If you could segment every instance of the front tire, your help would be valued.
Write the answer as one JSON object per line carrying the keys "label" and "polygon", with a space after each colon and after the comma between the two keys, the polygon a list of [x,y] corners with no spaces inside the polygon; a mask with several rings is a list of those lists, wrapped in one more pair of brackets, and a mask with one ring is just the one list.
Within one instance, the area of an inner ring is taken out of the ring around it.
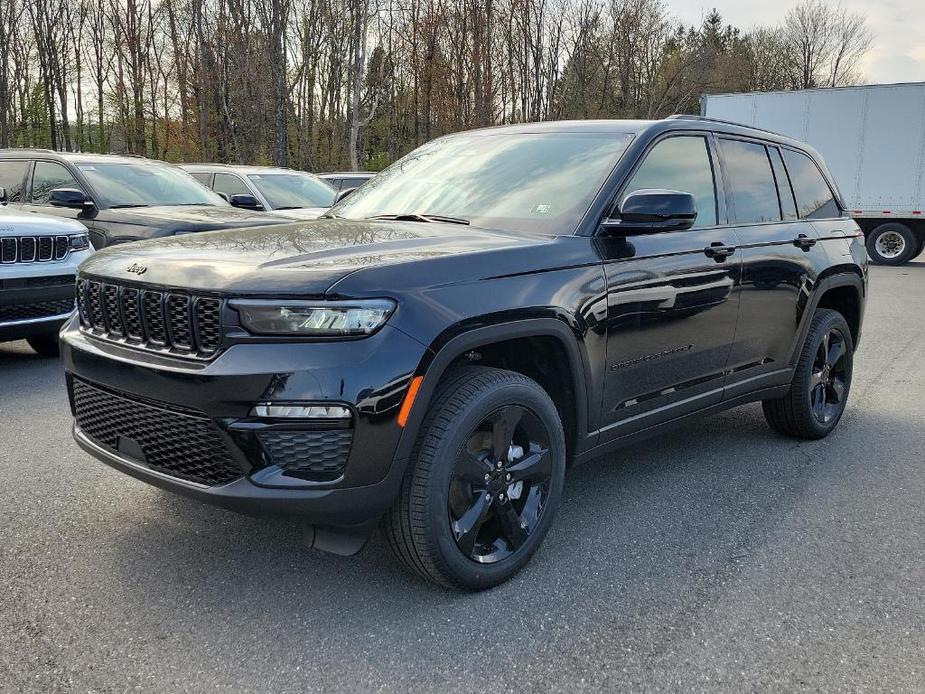
{"label": "front tire", "polygon": [[393,552],[406,567],[440,585],[467,590],[483,590],[507,581],[530,561],[549,529],[561,496],[565,465],[565,444],[561,421],[550,397],[535,381],[515,372],[483,367],[464,367],[450,374],[438,388],[425,418],[397,501],[383,520],[383,532]]}
{"label": "front tire", "polygon": [[841,314],[831,309],[818,309],[814,315],[788,393],[782,397],[762,402],[765,418],[773,430],[791,437],[810,440],[824,438],[836,427],[844,411],[851,386],[854,346],[849,326]]}
{"label": "front tire", "polygon": [[872,261],[878,264],[897,266],[909,261],[921,252],[920,241],[912,231],[906,225],[896,222],[882,224],[874,229],[867,235],[866,244],[868,254]]}
{"label": "front tire", "polygon": [[49,333],[51,334],[37,335],[26,338],[28,343],[33,350],[41,356],[55,358],[59,356],[60,351],[57,333]]}

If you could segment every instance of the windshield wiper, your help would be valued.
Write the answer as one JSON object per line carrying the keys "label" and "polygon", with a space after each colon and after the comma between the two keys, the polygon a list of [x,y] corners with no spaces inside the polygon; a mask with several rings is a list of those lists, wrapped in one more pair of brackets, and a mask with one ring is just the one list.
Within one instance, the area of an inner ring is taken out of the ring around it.
{"label": "windshield wiper", "polygon": [[141,203],[136,203],[132,204],[126,203],[128,204],[123,204],[111,205],[109,209],[121,209],[130,208],[149,207],[149,204]]}
{"label": "windshield wiper", "polygon": [[400,214],[384,214],[376,215],[366,218],[370,220],[389,220],[404,221],[427,222],[435,222],[468,225],[470,224],[469,220],[462,218],[441,215],[414,213],[402,213]]}
{"label": "windshield wiper", "polygon": [[280,206],[273,209],[276,210],[285,210],[300,209],[304,209],[305,206],[295,205],[291,205],[289,206]]}

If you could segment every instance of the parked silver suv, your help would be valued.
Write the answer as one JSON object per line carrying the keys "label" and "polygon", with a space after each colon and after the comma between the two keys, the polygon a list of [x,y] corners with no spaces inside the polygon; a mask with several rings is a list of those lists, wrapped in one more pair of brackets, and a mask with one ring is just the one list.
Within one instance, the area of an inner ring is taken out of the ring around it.
{"label": "parked silver suv", "polygon": [[43,356],[58,356],[57,334],[61,325],[75,308],[74,291],[76,268],[92,252],[86,227],[77,221],[52,217],[31,213],[20,213],[0,207],[0,341],[26,339],[34,350]]}

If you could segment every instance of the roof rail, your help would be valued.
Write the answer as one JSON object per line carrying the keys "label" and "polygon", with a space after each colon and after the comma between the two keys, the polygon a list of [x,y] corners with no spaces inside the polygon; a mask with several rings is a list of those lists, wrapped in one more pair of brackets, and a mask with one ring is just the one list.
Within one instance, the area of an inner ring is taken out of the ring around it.
{"label": "roof rail", "polygon": [[736,126],[780,136],[780,133],[750,125],[742,123],[705,116],[688,114],[674,114],[667,117],[666,120],[688,120],[717,123]]}

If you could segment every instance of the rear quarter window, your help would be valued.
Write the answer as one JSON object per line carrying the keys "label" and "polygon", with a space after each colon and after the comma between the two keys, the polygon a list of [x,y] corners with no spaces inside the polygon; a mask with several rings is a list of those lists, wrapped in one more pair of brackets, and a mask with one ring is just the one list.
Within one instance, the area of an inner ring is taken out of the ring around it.
{"label": "rear quarter window", "polygon": [[788,170],[800,217],[812,219],[820,219],[831,218],[840,216],[841,211],[831,189],[815,163],[810,157],[802,153],[784,149],[783,156]]}

